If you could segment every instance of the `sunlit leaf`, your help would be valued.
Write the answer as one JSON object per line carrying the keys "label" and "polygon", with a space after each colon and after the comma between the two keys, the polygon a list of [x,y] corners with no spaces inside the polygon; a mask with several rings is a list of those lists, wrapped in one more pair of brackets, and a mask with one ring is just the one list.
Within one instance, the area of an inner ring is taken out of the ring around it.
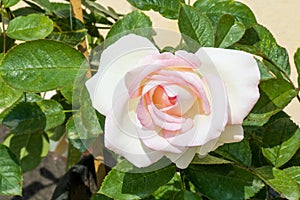
{"label": "sunlit leaf", "polygon": [[296,181],[294,180],[290,177],[283,171],[275,168],[267,167],[262,167],[255,170],[255,171],[260,177],[264,179],[265,182],[284,197],[291,200],[297,200],[300,198],[300,194],[299,187]]}
{"label": "sunlit leaf", "polygon": [[298,48],[294,56],[294,60],[298,75],[298,85],[300,88],[300,48]]}
{"label": "sunlit leaf", "polygon": [[2,3],[6,9],[7,8],[15,5],[21,0],[2,0]]}
{"label": "sunlit leaf", "polygon": [[0,166],[1,164],[0,171],[0,182],[1,180],[0,188],[0,194],[9,195],[21,195],[22,193],[22,175],[20,165],[18,161],[11,151],[5,146],[1,144],[0,145]]}
{"label": "sunlit leaf", "polygon": [[12,88],[3,82],[2,78],[0,76],[0,109],[4,109],[11,106],[12,105],[22,96],[23,92]]}
{"label": "sunlit leaf", "polygon": [[38,40],[29,42],[18,45],[9,52],[6,55],[1,62],[0,69],[4,81],[14,88],[29,92],[42,92],[64,87],[67,85],[73,84],[78,71],[85,59],[81,53],[67,45],[62,43],[48,40]]}
{"label": "sunlit leaf", "polygon": [[[214,31],[212,26],[209,20],[206,16],[202,15],[199,11],[192,7],[185,5],[183,5],[180,10],[178,21],[179,28],[181,33],[184,34],[183,39],[185,39],[187,45],[191,46],[192,49],[197,49],[201,46],[209,47],[214,46]],[[195,42],[197,42],[199,46],[195,46]]]}
{"label": "sunlit leaf", "polygon": [[188,169],[184,172],[189,180],[191,181],[199,192],[210,199],[223,200],[248,199],[253,196],[262,189],[264,185],[262,181],[251,173],[238,167],[230,165],[190,165]]}
{"label": "sunlit leaf", "polygon": [[50,19],[46,16],[39,14],[31,14],[27,16],[20,16],[15,18],[9,22],[6,32],[8,36],[14,39],[21,40],[29,41],[30,40],[42,39],[49,35],[52,32],[53,28],[53,23],[51,19]]}

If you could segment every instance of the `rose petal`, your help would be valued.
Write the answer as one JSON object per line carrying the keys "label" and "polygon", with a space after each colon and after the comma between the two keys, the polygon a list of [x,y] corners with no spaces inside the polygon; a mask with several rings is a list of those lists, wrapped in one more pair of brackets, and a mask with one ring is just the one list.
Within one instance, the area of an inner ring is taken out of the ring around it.
{"label": "rose petal", "polygon": [[201,59],[203,65],[211,65],[211,61],[217,69],[222,79],[225,83],[226,88],[228,96],[229,106],[229,116],[228,123],[233,124],[242,124],[244,118],[245,118],[259,98],[259,93],[258,86],[260,78],[260,73],[256,62],[252,55],[241,51],[232,50],[215,48],[202,48],[195,54],[201,56],[200,51],[204,51],[210,57],[210,61]]}
{"label": "rose petal", "polygon": [[183,169],[187,168],[189,164],[190,164],[194,157],[197,150],[197,147],[193,147],[191,148],[187,148],[183,153],[179,154],[174,154],[170,153],[166,154],[166,157],[170,159],[173,163],[175,163],[178,168]]}
{"label": "rose petal", "polygon": [[105,146],[109,149],[123,156],[132,163],[138,167],[145,167],[157,161],[163,157],[163,152],[155,151],[150,149],[142,143],[137,134],[136,125],[135,110],[132,109],[129,103],[130,99],[126,90],[124,79],[122,79],[117,86],[113,98],[114,102],[113,109],[109,113],[106,118],[105,125]]}
{"label": "rose petal", "polygon": [[194,125],[193,128],[182,134],[176,135],[173,137],[169,137],[168,140],[171,144],[178,146],[200,146],[205,144],[211,140],[219,137],[221,133],[224,129],[227,122],[228,108],[227,98],[225,89],[222,80],[216,75],[207,73],[207,70],[204,70],[206,66],[203,66],[203,75],[207,83],[207,87],[209,88],[211,99],[211,109],[212,111],[210,115],[199,115],[200,112],[199,107],[196,102],[189,112],[186,112],[193,116]]}
{"label": "rose petal", "polygon": [[137,67],[137,64],[141,58],[158,51],[156,47],[147,39],[143,37],[131,34],[123,37],[103,51],[101,56],[99,68],[97,74],[87,81],[86,84],[88,90],[94,107],[101,113],[107,115],[112,106],[112,99],[113,93],[120,79],[124,77],[127,72]]}

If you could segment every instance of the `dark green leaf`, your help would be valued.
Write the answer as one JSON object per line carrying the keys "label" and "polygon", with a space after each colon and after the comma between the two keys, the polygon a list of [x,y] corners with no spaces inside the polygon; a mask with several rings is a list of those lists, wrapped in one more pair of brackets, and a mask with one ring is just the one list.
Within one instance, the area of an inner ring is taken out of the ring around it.
{"label": "dark green leaf", "polygon": [[300,88],[300,48],[298,48],[294,56],[294,60],[296,67],[298,75],[298,85]]}
{"label": "dark green leaf", "polygon": [[0,76],[0,109],[4,109],[11,106],[12,105],[21,97],[23,93],[20,91],[12,88],[3,82],[2,78]]}
{"label": "dark green leaf", "polygon": [[22,172],[25,172],[33,169],[38,166],[42,158],[46,156],[49,150],[49,142],[44,133],[37,133],[35,134],[29,134],[15,135],[11,134],[10,136],[6,138],[4,142],[16,156],[20,162],[21,166]]}
{"label": "dark green leaf", "polygon": [[244,125],[261,126],[265,124],[270,118],[272,116],[279,112],[288,105],[291,100],[296,96],[298,92],[294,88],[292,84],[288,82],[283,79],[269,79],[261,82],[260,86],[260,97],[258,101],[254,107],[251,112],[244,121]]}
{"label": "dark green leaf", "polygon": [[3,0],[2,3],[6,9],[7,8],[13,6],[19,2],[21,0]]}
{"label": "dark green leaf", "polygon": [[5,39],[5,46],[4,43],[4,38],[2,33],[0,36],[0,52],[3,53],[4,53],[4,49],[5,51],[5,53],[12,47],[15,45],[15,40],[11,38],[6,36]]}
{"label": "dark green leaf", "polygon": [[174,165],[172,165],[162,168],[158,169],[148,172],[142,172],[146,169],[141,168],[139,173],[137,171],[133,171],[135,167],[133,167],[129,162],[125,161],[119,164],[109,172],[104,181],[100,190],[100,193],[104,194],[112,198],[119,199],[139,199],[150,195],[161,186],[169,182],[173,177],[175,173],[176,169]]}
{"label": "dark green leaf", "polygon": [[204,157],[199,158],[201,157],[197,156],[195,156],[191,163],[192,164],[196,164],[209,165],[224,164],[228,164],[232,162],[224,159],[209,155],[208,155]]}
{"label": "dark green leaf", "polygon": [[10,37],[14,39],[27,41],[45,38],[47,36],[52,32],[53,28],[53,22],[46,16],[39,14],[31,14],[27,16],[21,16],[17,17],[9,22],[6,33]]}
{"label": "dark green leaf", "polygon": [[2,60],[0,68],[3,80],[13,87],[25,91],[42,92],[64,87],[68,85],[73,84],[79,69],[85,60],[83,55],[76,50],[65,44],[48,40],[39,40],[35,41],[27,42],[17,46],[10,51],[6,55]]}
{"label": "dark green leaf", "polygon": [[57,101],[53,100],[43,100],[45,101],[37,102],[37,104],[40,108],[44,114],[46,118],[46,122],[45,131],[55,127],[63,123],[65,119],[65,115],[63,111],[63,108]]}
{"label": "dark green leaf", "polygon": [[296,181],[295,181],[290,177],[284,171],[274,168],[273,169],[269,167],[262,167],[255,170],[255,172],[270,186],[284,197],[291,200],[297,200],[300,198],[300,194],[299,187]]}
{"label": "dark green leaf", "polygon": [[85,37],[87,33],[87,30],[82,22],[77,19],[73,18],[65,18],[61,19],[57,19],[55,22],[55,27],[53,31],[48,37],[49,39],[61,41],[65,43],[67,43],[74,46],[79,44]]}
{"label": "dark green leaf", "polygon": [[196,8],[204,14],[208,16],[215,26],[216,22],[217,23],[221,16],[225,14],[229,14],[233,16],[234,16],[237,21],[242,23],[244,26],[248,28],[257,23],[254,15],[250,9],[249,7],[248,7],[244,4],[236,1],[228,0],[199,0],[195,2],[194,7]]}
{"label": "dark green leaf", "polygon": [[26,102],[22,102],[13,107],[9,112],[4,118],[2,122],[3,124],[11,129],[12,133],[19,135],[26,134],[41,132],[43,131],[46,126],[46,117],[42,110],[41,109],[36,103]]}
{"label": "dark green leaf", "polygon": [[[277,114],[279,115],[274,116],[275,119],[265,125],[265,129],[263,133],[263,142],[262,153],[275,167],[279,167],[283,165],[290,160],[300,147],[300,129],[290,120],[288,116],[282,117],[279,116],[281,113]],[[276,118],[278,116],[280,117]]]}
{"label": "dark green leaf", "polygon": [[[240,41],[239,44],[234,44],[237,48],[251,53],[262,57],[272,64],[275,67],[283,73],[287,75],[290,75],[290,70],[289,59],[287,51],[282,47],[277,44],[276,41],[272,35],[266,28],[258,24],[253,26],[253,28],[247,30],[244,36]],[[274,74],[278,73],[276,72],[271,69]]]}
{"label": "dark green leaf", "polygon": [[125,16],[114,24],[109,31],[106,38],[111,38],[110,41],[113,37],[113,41],[110,42],[115,41],[120,38],[120,37],[130,33],[134,33],[148,38],[152,38],[151,37],[153,33],[151,28],[152,24],[150,18],[143,13],[139,11],[135,11]]}
{"label": "dark green leaf", "polygon": [[112,200],[112,199],[102,194],[93,194],[90,200]]}
{"label": "dark green leaf", "polygon": [[[181,178],[179,174],[177,173],[175,173],[174,177],[166,184],[158,188],[153,194],[153,198],[159,200],[167,200],[174,199],[176,194],[181,191],[182,187]],[[148,198],[151,199],[151,197]]]}
{"label": "dark green leaf", "polygon": [[218,22],[216,30],[215,43],[215,47],[224,48],[228,47],[235,43],[241,39],[245,32],[245,28],[243,24],[239,22],[235,22],[235,20],[233,16],[229,15],[223,15]]}
{"label": "dark green leaf", "polygon": [[232,165],[190,165],[188,169],[184,171],[187,177],[194,185],[199,192],[210,199],[220,200],[224,200],[229,199],[229,200],[242,199],[248,199],[253,196],[263,188],[264,186],[263,182],[259,180],[256,176],[247,171]]}
{"label": "dark green leaf", "polygon": [[251,166],[252,155],[248,140],[243,140],[243,141],[235,143],[231,143],[225,144],[217,149],[215,152],[220,155],[221,155],[226,158],[233,161],[238,162],[246,166]]}
{"label": "dark green leaf", "polygon": [[189,191],[183,191],[179,192],[175,197],[174,200],[202,200],[202,198],[198,195]]}
{"label": "dark green leaf", "polygon": [[9,195],[21,195],[22,193],[22,175],[20,166],[18,161],[11,151],[5,146],[1,144],[0,145],[0,174],[0,182],[1,180],[0,189],[0,194]]}
{"label": "dark green leaf", "polygon": [[180,10],[178,21],[179,28],[181,33],[184,34],[183,38],[188,45],[194,50],[198,49],[200,46],[204,46],[208,47],[210,46],[214,46],[214,31],[212,26],[207,17],[203,15],[197,10],[192,7],[183,4]]}
{"label": "dark green leaf", "polygon": [[276,75],[272,73],[270,69],[268,67],[265,62],[263,62],[258,59],[256,59],[260,72],[260,77],[261,75],[260,80],[263,81],[273,79],[277,78],[276,77]]}
{"label": "dark green leaf", "polygon": [[144,10],[149,10],[151,9],[158,12],[163,16],[170,19],[177,19],[180,7],[180,4],[185,2],[182,0],[127,0],[130,4],[139,9]]}

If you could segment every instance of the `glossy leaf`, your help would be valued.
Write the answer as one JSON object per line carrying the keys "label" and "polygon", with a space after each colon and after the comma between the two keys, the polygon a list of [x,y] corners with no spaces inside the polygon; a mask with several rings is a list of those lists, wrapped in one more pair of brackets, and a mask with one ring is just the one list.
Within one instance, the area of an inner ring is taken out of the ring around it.
{"label": "glossy leaf", "polygon": [[29,92],[41,92],[61,88],[67,85],[73,84],[78,71],[85,59],[83,55],[76,50],[65,44],[58,42],[46,40],[38,40],[21,44],[12,49],[11,51],[6,54],[1,63],[0,70],[4,81],[14,88]]}
{"label": "glossy leaf", "polygon": [[[288,116],[281,117],[279,112],[279,114],[273,117],[276,119],[270,121],[267,125],[266,123],[265,129],[263,133],[263,143],[262,152],[265,157],[276,167],[280,167],[289,161],[297,151],[300,147],[300,129],[290,120]],[[277,118],[274,117],[280,116]]]}
{"label": "glossy leaf", "polygon": [[288,175],[286,176],[288,176],[292,178],[292,179],[298,183],[300,189],[300,166],[292,166],[294,167],[290,167],[282,170]]}
{"label": "glossy leaf", "polygon": [[37,104],[41,110],[44,114],[46,119],[46,124],[44,129],[45,131],[55,127],[63,123],[65,119],[65,115],[63,111],[63,107],[57,101],[53,100],[43,100],[45,101],[37,102]]}
{"label": "glossy leaf", "polygon": [[223,15],[228,14],[232,15],[237,21],[242,23],[244,26],[248,28],[257,23],[254,15],[250,8],[241,2],[229,0],[199,0],[195,2],[194,7],[198,9],[202,13],[208,16],[214,25],[218,22],[218,21]]}
{"label": "glossy leaf", "polygon": [[52,31],[53,29],[53,23],[51,19],[50,19],[46,16],[39,14],[29,14],[31,15],[24,16],[20,16],[15,18],[9,22],[6,33],[10,37],[14,39],[27,41],[32,40],[42,39],[49,35]]}
{"label": "glossy leaf", "polygon": [[252,28],[247,30],[244,36],[239,42],[239,44],[234,44],[237,48],[251,53],[260,56],[264,58],[272,64],[277,69],[273,70],[271,69],[273,73],[277,74],[276,70],[279,70],[284,73],[288,75],[290,75],[290,70],[289,59],[287,51],[282,47],[277,44],[276,41],[271,33],[264,27],[260,25],[254,25]]}
{"label": "glossy leaf", "polygon": [[151,197],[147,197],[150,199],[165,200],[174,199],[177,193],[181,191],[182,187],[181,178],[179,174],[177,173],[175,173],[174,177],[166,184],[160,187],[153,193]]}
{"label": "glossy leaf", "polygon": [[229,165],[208,165],[190,165],[188,169],[184,171],[187,177],[194,185],[199,192],[210,199],[221,200],[250,199],[248,198],[252,197],[264,187],[263,182],[258,178],[249,172],[235,166]]}
{"label": "glossy leaf", "polygon": [[158,12],[163,16],[170,19],[177,19],[180,7],[180,4],[185,2],[182,0],[127,0],[131,5],[139,9],[144,10],[149,10],[151,9]]}
{"label": "glossy leaf", "polygon": [[229,15],[223,15],[218,22],[216,30],[215,43],[215,47],[224,48],[228,47],[235,43],[241,39],[245,32],[245,28],[243,24],[239,22],[235,22],[235,20],[233,16]]}
{"label": "glossy leaf", "polygon": [[20,165],[18,161],[15,156],[10,150],[10,149],[5,146],[1,144],[0,145],[0,166],[1,164],[0,171],[0,182],[1,180],[0,189],[0,194],[7,195],[21,195],[22,193],[22,175]]}
{"label": "glossy leaf", "polygon": [[255,171],[260,177],[264,179],[264,181],[276,191],[284,197],[290,200],[297,200],[300,198],[300,194],[299,187],[296,181],[291,178],[288,174],[281,170],[274,168],[266,167],[262,167],[255,170]]}
{"label": "glossy leaf", "polygon": [[300,88],[300,48],[298,48],[294,56],[294,60],[298,75],[298,85]]}
{"label": "glossy leaf", "polygon": [[225,144],[217,149],[216,152],[218,154],[223,156],[223,157],[228,159],[242,164],[246,166],[251,166],[252,155],[249,143],[247,140],[243,140],[243,141],[235,143],[231,143]]}
{"label": "glossy leaf", "polygon": [[7,8],[8,8],[17,4],[20,0],[3,0],[2,3],[6,9]]}
{"label": "glossy leaf", "polygon": [[148,172],[143,172],[142,168],[137,170],[141,170],[140,173],[135,172],[131,171],[135,168],[129,162],[125,161],[119,164],[109,172],[104,181],[101,187],[99,192],[108,196],[115,199],[138,199],[149,196],[157,189],[161,186],[169,182],[173,178],[176,169],[174,165],[172,165],[152,171]]}
{"label": "glossy leaf", "polygon": [[12,88],[3,82],[2,78],[0,77],[0,110],[9,107],[15,103],[22,95],[23,94],[22,91],[17,90]]}
{"label": "glossy leaf", "polygon": [[31,170],[38,166],[41,161],[42,158],[46,156],[48,152],[50,147],[49,142],[44,133],[37,133],[33,134],[29,134],[15,135],[11,134],[10,136],[6,138],[4,142],[16,156],[19,161],[21,165],[21,168],[23,173],[27,171]]}
{"label": "glossy leaf", "polygon": [[265,124],[270,118],[272,116],[284,109],[298,93],[294,88],[292,84],[283,79],[269,79],[261,82],[260,86],[260,97],[258,101],[254,107],[251,112],[244,121],[244,125],[261,126]]}
{"label": "glossy leaf", "polygon": [[42,110],[41,109],[36,103],[26,102],[21,102],[11,109],[8,113],[4,118],[2,122],[3,124],[4,125],[10,128],[12,133],[19,135],[35,133],[41,132],[45,129],[46,125],[46,117]]}
{"label": "glossy leaf", "polygon": [[110,41],[111,43],[115,41],[120,38],[120,37],[130,33],[134,33],[148,38],[151,38],[152,34],[152,28],[151,30],[152,23],[149,17],[147,16],[143,13],[139,11],[135,11],[125,16],[114,24],[109,31],[106,38],[111,38]]}
{"label": "glossy leaf", "polygon": [[[183,38],[187,44],[187,45],[192,46],[192,49],[197,49],[201,46],[207,47],[215,46],[214,45],[214,31],[212,26],[208,18],[200,13],[200,12],[192,7],[183,4],[180,10],[178,21],[179,28],[181,33],[184,34]],[[198,43],[199,46],[195,46],[195,43]]]}

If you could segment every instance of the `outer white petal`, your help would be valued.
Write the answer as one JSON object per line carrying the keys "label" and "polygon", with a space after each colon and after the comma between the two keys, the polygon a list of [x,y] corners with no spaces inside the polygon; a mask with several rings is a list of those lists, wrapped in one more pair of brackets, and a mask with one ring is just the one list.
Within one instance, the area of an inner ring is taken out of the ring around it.
{"label": "outer white petal", "polygon": [[127,72],[137,67],[137,65],[141,59],[148,55],[158,51],[156,47],[147,39],[143,37],[132,34],[125,36],[120,39],[103,51],[101,55],[99,67],[98,72],[90,79],[86,83],[87,88],[90,94],[91,99],[94,107],[102,114],[107,115],[112,106],[112,99],[113,93],[118,83],[122,77],[124,77]]}
{"label": "outer white petal", "polygon": [[229,107],[229,115],[228,124],[242,124],[244,118],[245,118],[259,98],[259,93],[258,86],[260,78],[260,73],[256,62],[253,55],[240,51],[224,49],[214,48],[201,48],[201,50],[204,50],[211,59],[210,63],[202,63],[210,65],[212,61],[216,68],[225,84],[228,95]]}
{"label": "outer white petal", "polygon": [[187,168],[188,166],[191,162],[194,157],[197,150],[197,147],[190,147],[192,148],[187,148],[184,152],[180,154],[176,154],[170,153],[166,154],[166,157],[170,159],[173,163],[175,163],[178,168],[183,169]]}
{"label": "outer white petal", "polygon": [[137,134],[136,125],[135,112],[131,106],[129,102],[129,96],[127,92],[125,84],[124,79],[122,79],[116,88],[115,93],[113,97],[114,101],[113,109],[109,113],[106,118],[105,125],[105,146],[109,149],[123,156],[137,167],[145,167],[157,161],[163,157],[163,152],[154,151],[145,146],[140,140]]}

